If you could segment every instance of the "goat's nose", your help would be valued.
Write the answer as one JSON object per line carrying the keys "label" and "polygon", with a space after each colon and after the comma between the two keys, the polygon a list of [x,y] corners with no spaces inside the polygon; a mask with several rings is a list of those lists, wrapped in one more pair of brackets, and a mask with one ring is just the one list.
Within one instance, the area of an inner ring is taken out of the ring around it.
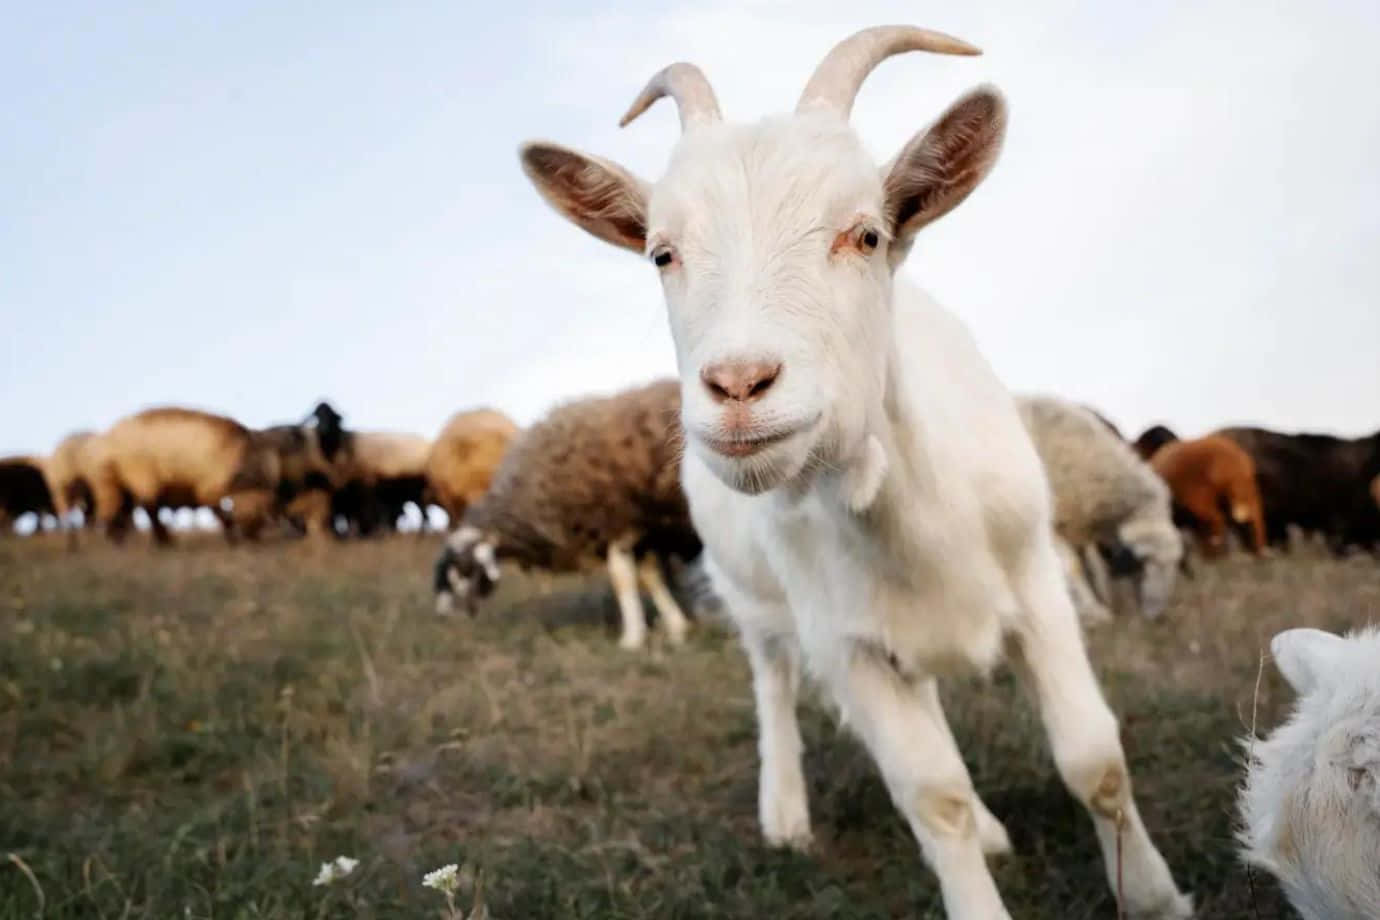
{"label": "goat's nose", "polygon": [[719,403],[730,402],[750,402],[761,398],[779,377],[782,369],[781,362],[754,360],[750,361],[729,361],[712,364],[702,368],[701,379],[713,399]]}

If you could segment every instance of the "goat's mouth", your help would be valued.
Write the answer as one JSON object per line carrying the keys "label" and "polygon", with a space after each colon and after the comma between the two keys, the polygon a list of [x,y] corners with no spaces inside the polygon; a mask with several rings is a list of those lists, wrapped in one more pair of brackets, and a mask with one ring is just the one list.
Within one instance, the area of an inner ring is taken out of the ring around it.
{"label": "goat's mouth", "polygon": [[731,459],[745,459],[756,455],[776,445],[783,443],[808,429],[810,424],[762,431],[755,431],[726,436],[701,435],[700,439],[705,446],[715,453]]}

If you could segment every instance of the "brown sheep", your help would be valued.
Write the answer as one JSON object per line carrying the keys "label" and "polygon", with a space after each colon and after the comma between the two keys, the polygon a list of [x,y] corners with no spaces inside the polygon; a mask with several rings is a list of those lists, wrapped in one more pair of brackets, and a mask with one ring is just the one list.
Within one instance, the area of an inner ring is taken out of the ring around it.
{"label": "brown sheep", "polygon": [[64,524],[69,513],[74,510],[81,510],[88,520],[92,512],[92,495],[90,483],[94,472],[94,458],[99,454],[95,441],[98,436],[91,431],[79,431],[66,436],[46,459],[45,472],[56,515]]}
{"label": "brown sheep", "polygon": [[20,456],[0,459],[0,536],[8,535],[19,518],[28,513],[41,515],[55,512],[52,497],[46,481],[43,460],[34,457]]}
{"label": "brown sheep", "polygon": [[[96,519],[116,541],[125,536],[133,508],[143,508],[149,517],[156,541],[168,543],[171,537],[158,518],[158,507],[206,506],[218,512],[229,540],[241,535],[254,540],[275,509],[281,462],[273,446],[230,418],[192,409],[165,407],[146,410],[120,420],[99,439],[102,456],[92,486]],[[227,497],[232,505],[228,511],[221,503]]]}
{"label": "brown sheep", "polygon": [[607,565],[623,619],[622,646],[632,649],[644,645],[646,626],[637,583],[647,588],[672,642],[680,642],[689,623],[665,585],[660,563],[673,554],[689,561],[702,550],[680,482],[680,392],[677,380],[664,380],[609,396],[587,398],[559,405],[512,441],[486,493],[464,511],[435,566],[437,612],[448,613],[457,597],[473,616],[481,598],[491,592],[500,574],[498,563],[505,560],[553,573],[587,571]]}
{"label": "brown sheep", "polygon": [[432,444],[426,463],[426,474],[429,500],[442,508],[452,522],[460,521],[466,509],[485,493],[510,443],[521,429],[507,416],[491,408],[460,411],[451,417]]}
{"label": "brown sheep", "polygon": [[1266,536],[1263,509],[1257,484],[1255,465],[1249,454],[1233,441],[1219,434],[1186,441],[1178,440],[1164,444],[1151,456],[1150,465],[1169,485],[1175,504],[1189,515],[1206,555],[1216,555],[1225,550],[1227,520],[1247,530],[1246,545],[1253,554],[1260,555],[1265,548]]}

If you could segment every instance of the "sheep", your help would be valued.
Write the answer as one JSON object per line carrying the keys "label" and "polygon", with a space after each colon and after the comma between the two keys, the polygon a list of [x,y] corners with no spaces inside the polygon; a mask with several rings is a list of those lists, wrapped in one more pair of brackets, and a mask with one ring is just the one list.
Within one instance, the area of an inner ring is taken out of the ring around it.
{"label": "sheep", "polygon": [[620,647],[634,650],[645,645],[646,626],[637,583],[647,588],[672,644],[681,642],[690,624],[666,586],[660,564],[670,554],[690,561],[701,549],[679,480],[679,384],[673,380],[661,380],[609,396],[591,397],[559,405],[511,441],[487,492],[464,510],[435,565],[436,611],[448,614],[457,594],[472,616],[499,577],[498,562],[507,559],[548,572],[584,571],[606,564],[623,620]]}
{"label": "sheep", "polygon": [[519,432],[518,426],[505,414],[491,409],[476,409],[458,412],[450,418],[432,443],[425,467],[429,501],[442,508],[452,522],[458,522],[469,505],[476,501],[485,493],[509,444]]}
{"label": "sheep", "polygon": [[333,503],[334,514],[345,518],[362,537],[380,530],[393,530],[408,503],[415,503],[425,518],[426,466],[432,443],[421,435],[391,432],[347,431],[341,462],[347,468],[342,485],[336,490]]}
{"label": "sheep", "polygon": [[10,533],[16,521],[25,514],[32,513],[39,516],[55,512],[54,501],[45,477],[44,460],[28,456],[0,457],[0,536]]}
{"label": "sheep", "polygon": [[1380,908],[1380,726],[1380,628],[1363,629],[1344,637],[1314,629],[1297,628],[1281,632],[1271,641],[1271,652],[1279,670],[1298,696],[1293,715],[1266,739],[1243,739],[1248,755],[1246,775],[1237,800],[1241,824],[1238,836],[1244,861],[1274,875],[1297,911],[1306,920],[1374,920]]}
{"label": "sheep", "polygon": [[[1192,911],[1139,817],[1114,717],[1092,672],[1052,536],[1049,486],[1014,403],[958,319],[896,274],[920,228],[960,204],[990,171],[1004,136],[1005,103],[989,86],[968,93],[879,170],[847,122],[852,102],[867,74],[886,57],[911,49],[975,55],[972,45],[929,30],[892,26],[863,30],[834,47],[810,78],[794,114],[726,125],[709,82],[694,64],[676,63],[655,75],[624,117],[624,125],[666,95],[678,105],[682,132],[662,179],[649,183],[608,160],[546,142],[530,142],[519,150],[524,171],[550,206],[594,236],[649,259],[660,274],[680,376],[685,453],[681,473],[695,528],[706,543],[702,563],[740,632],[752,670],[759,725],[759,817],[770,844],[805,845],[811,836],[795,702],[802,665],[826,687],[872,755],[934,871],[950,918],[1009,918],[982,853],[1007,843],[1003,827],[982,805],[943,715],[935,679],[952,667],[992,668],[1004,647],[1013,648],[1039,702],[1060,774],[1093,819],[1109,879],[1117,879],[1127,912],[1139,918],[1187,917]],[[875,499],[859,513],[852,486],[875,437],[888,461]]]}
{"label": "sheep", "polygon": [[[226,528],[227,540],[242,535],[254,540],[275,510],[281,463],[274,446],[230,418],[197,410],[173,407],[158,407],[142,411],[116,422],[99,440],[101,455],[91,483],[95,517],[113,540],[120,541],[127,531],[132,509],[140,506],[148,514],[156,542],[166,544],[172,539],[157,515],[160,506],[208,506],[217,512]],[[229,500],[228,511],[221,503]]]}
{"label": "sheep", "polygon": [[1176,440],[1164,444],[1149,457],[1150,466],[1168,485],[1173,499],[1176,522],[1186,524],[1196,532],[1206,555],[1218,555],[1226,549],[1227,521],[1244,530],[1246,547],[1257,556],[1265,552],[1266,537],[1263,508],[1256,480],[1255,466],[1249,454],[1228,438],[1212,435],[1190,440]]}
{"label": "sheep", "polygon": [[[277,501],[284,516],[295,526],[315,537],[334,532],[332,498],[346,476],[344,443],[314,424],[280,424],[255,432],[256,441],[274,450],[279,462],[278,483],[276,489]],[[322,406],[330,407],[323,403],[318,405],[317,412],[322,412]],[[309,419],[316,421],[316,413]]]}
{"label": "sheep", "polygon": [[1380,472],[1380,432],[1353,440],[1319,433],[1286,434],[1255,427],[1231,427],[1215,432],[1239,444],[1252,458],[1256,467],[1258,485],[1264,509],[1268,543],[1287,550],[1289,545],[1288,529],[1292,525],[1307,533],[1323,533],[1332,551],[1340,556],[1354,541],[1358,517],[1368,517],[1370,483]]}
{"label": "sheep", "polygon": [[88,519],[91,513],[91,493],[90,482],[95,433],[83,430],[75,432],[63,438],[47,458],[45,464],[45,474],[54,505],[54,511],[60,522],[66,525],[71,512],[80,510]]}
{"label": "sheep", "polygon": [[1076,605],[1085,621],[1095,622],[1110,616],[1089,586],[1081,583],[1083,576],[1074,562],[1087,547],[1122,547],[1134,561],[1130,567],[1138,572],[1138,598],[1142,614],[1151,618],[1159,616],[1169,601],[1183,553],[1182,541],[1172,521],[1169,489],[1123,440],[1112,435],[1091,413],[1072,403],[1045,396],[1025,396],[1018,399],[1019,411],[1047,473],[1054,498],[1053,524]]}

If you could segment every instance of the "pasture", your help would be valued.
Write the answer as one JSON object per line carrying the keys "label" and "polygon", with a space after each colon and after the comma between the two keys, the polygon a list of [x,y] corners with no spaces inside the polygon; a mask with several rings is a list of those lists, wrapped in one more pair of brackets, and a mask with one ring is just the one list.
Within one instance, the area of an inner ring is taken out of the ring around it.
{"label": "pasture", "polygon": [[[435,618],[428,582],[436,538],[226,547],[215,536],[189,537],[176,550],[153,550],[141,538],[120,549],[94,537],[75,555],[50,535],[0,541],[0,920],[50,918],[438,917],[445,902],[420,884],[423,873],[453,861],[465,868],[459,906],[472,904],[477,872],[490,918],[941,918],[938,888],[863,749],[812,699],[802,715],[816,844],[810,855],[773,852],[760,845],[757,826],[755,721],[746,661],[726,628],[702,622],[684,649],[666,650],[656,629],[646,654],[614,648],[616,608],[605,582],[558,581],[548,596],[524,578],[508,578],[478,620]],[[1289,917],[1270,879],[1248,876],[1232,855],[1232,804],[1240,757],[1234,741],[1255,718],[1262,732],[1277,722],[1290,695],[1260,654],[1277,629],[1308,624],[1339,630],[1375,618],[1380,607],[1380,568],[1371,557],[1339,561],[1299,548],[1287,558],[1201,564],[1159,623],[1123,618],[1091,635],[1092,658],[1119,716],[1144,818],[1183,886],[1195,892],[1202,918]],[[980,792],[1010,831],[1017,852],[998,862],[997,879],[1014,916],[1046,920],[1116,917],[1085,816],[1059,784],[1034,715],[1008,672],[999,669],[989,686],[977,680],[945,683],[944,702]],[[349,878],[327,887],[312,886],[319,864],[342,854],[361,860]]]}

